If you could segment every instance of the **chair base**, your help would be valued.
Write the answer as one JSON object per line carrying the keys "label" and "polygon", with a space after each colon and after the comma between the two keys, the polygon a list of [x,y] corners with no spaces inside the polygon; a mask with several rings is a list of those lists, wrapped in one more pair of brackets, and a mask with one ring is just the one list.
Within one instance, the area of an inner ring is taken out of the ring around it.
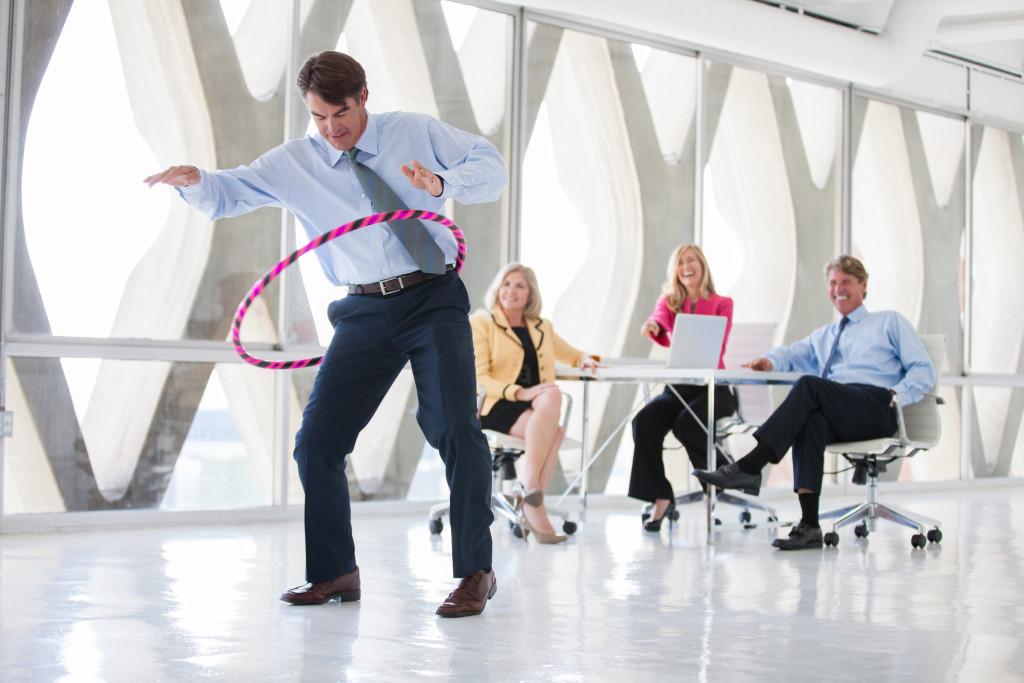
{"label": "chair base", "polygon": [[[744,527],[749,529],[757,526],[752,520],[751,510],[759,510],[766,513],[770,524],[777,522],[778,518],[774,509],[761,503],[727,492],[722,492],[716,495],[716,501],[742,508],[740,515],[740,522]],[[707,498],[703,490],[698,489],[684,494],[676,495],[674,498],[677,508],[683,505],[702,502]],[[644,520],[649,518],[653,509],[653,504],[649,503],[644,505],[642,516]]]}
{"label": "chair base", "polygon": [[[498,517],[506,519],[515,536],[520,539],[524,537],[523,530],[519,523],[518,514],[515,509],[513,495],[500,492],[492,492],[491,499],[491,510]],[[440,534],[444,527],[441,518],[450,512],[450,503],[442,502],[431,506],[429,514],[429,527],[432,534]],[[548,515],[562,520],[562,531],[568,535],[572,535],[578,528],[576,523],[569,520],[569,514],[559,509],[553,508],[547,508]]]}
{"label": "chair base", "polygon": [[884,519],[918,531],[911,539],[912,547],[924,547],[929,542],[939,543],[942,537],[940,521],[931,518],[902,510],[898,508],[882,504],[877,501],[877,479],[871,476],[868,483],[868,501],[819,514],[819,519],[833,519],[830,532],[824,535],[825,545],[837,545],[839,540],[837,530],[841,527],[860,522],[855,531],[856,537],[865,537],[877,529],[877,519]]}
{"label": "chair base", "polygon": [[[516,538],[526,538],[519,521],[519,515],[515,508],[514,486],[517,480],[515,463],[522,453],[521,449],[506,447],[499,447],[493,451],[491,508],[497,517],[505,517]],[[443,502],[433,505],[430,510],[429,527],[432,534],[440,534],[443,529],[441,517],[450,512],[450,502]],[[577,530],[577,524],[571,521],[567,512],[554,508],[547,508],[547,514],[562,519],[562,530],[569,536]]]}

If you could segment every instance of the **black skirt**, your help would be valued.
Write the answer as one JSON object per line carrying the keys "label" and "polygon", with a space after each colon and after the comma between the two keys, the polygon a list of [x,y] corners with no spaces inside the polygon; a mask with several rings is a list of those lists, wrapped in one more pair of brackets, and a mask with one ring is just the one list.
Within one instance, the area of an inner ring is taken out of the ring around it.
{"label": "black skirt", "polygon": [[525,411],[531,408],[531,402],[523,401],[510,401],[503,399],[499,399],[487,414],[480,417],[482,429],[488,429],[502,433],[507,434],[518,419]]}

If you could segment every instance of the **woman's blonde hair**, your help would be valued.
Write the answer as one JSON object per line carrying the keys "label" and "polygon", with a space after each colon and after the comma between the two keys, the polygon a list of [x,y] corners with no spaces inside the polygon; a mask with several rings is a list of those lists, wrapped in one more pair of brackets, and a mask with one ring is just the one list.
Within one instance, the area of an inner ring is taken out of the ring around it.
{"label": "woman's blonde hair", "polygon": [[[677,313],[682,311],[684,301],[690,298],[697,297],[706,299],[716,292],[708,263],[700,246],[693,244],[684,244],[677,247],[672,253],[667,266],[666,280],[663,286],[663,294],[667,299],[670,308]],[[703,272],[698,292],[689,292],[677,276],[678,262],[685,250],[692,250],[702,264]]]}
{"label": "woman's blonde hair", "polygon": [[537,279],[533,269],[518,262],[512,262],[499,271],[486,293],[484,299],[485,306],[489,310],[500,305],[498,298],[498,291],[507,276],[513,272],[520,272],[526,280],[530,291],[525,309],[523,313],[525,318],[539,318],[542,308],[542,300]]}

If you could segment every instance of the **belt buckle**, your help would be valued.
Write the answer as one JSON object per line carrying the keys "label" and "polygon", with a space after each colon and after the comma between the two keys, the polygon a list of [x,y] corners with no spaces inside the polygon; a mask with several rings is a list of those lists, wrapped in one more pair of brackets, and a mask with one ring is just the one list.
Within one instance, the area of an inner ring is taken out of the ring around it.
{"label": "belt buckle", "polygon": [[[382,296],[386,296],[401,291],[405,286],[401,276],[397,276],[386,280],[378,281]],[[387,287],[386,283],[397,283],[397,288],[389,290]]]}

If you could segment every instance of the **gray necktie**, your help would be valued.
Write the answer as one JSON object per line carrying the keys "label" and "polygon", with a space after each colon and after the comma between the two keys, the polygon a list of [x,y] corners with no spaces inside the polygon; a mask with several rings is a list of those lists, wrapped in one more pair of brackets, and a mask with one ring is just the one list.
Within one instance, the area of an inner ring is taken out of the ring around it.
{"label": "gray necktie", "polygon": [[833,344],[831,348],[830,353],[821,375],[821,378],[826,379],[837,354],[839,339],[845,327],[849,321],[848,317],[844,316],[840,322],[837,334]]}
{"label": "gray necktie", "polygon": [[[423,272],[438,274],[445,272],[445,259],[443,253],[424,226],[417,220],[404,219],[391,221],[387,224]],[[353,147],[346,152],[363,189],[369,197],[375,212],[385,212],[399,210],[404,210],[408,208],[387,184],[371,169],[356,160],[357,149]]]}

